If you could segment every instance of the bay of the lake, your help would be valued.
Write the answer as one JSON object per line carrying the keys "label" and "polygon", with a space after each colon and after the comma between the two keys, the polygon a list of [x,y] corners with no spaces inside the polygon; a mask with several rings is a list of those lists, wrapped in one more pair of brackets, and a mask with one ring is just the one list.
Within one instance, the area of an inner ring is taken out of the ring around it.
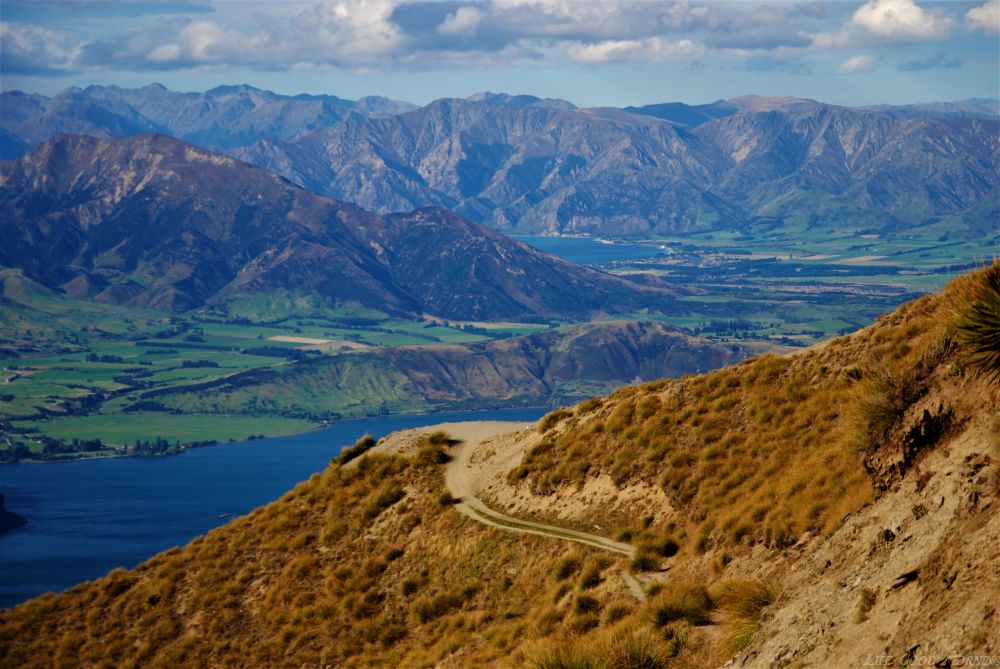
{"label": "bay of the lake", "polygon": [[344,447],[368,432],[377,438],[397,430],[445,422],[480,420],[534,421],[548,409],[524,408],[519,409],[392,416],[337,422],[327,428],[298,435],[196,448],[175,456],[106,458],[56,463],[21,463],[0,465],[0,489],[6,496],[6,508],[28,518],[28,525],[0,536],[0,608],[9,607],[45,592],[63,590],[77,583],[101,577],[115,567],[132,568],[162,550],[187,543],[194,537],[273,500],[324,467]]}
{"label": "bay of the lake", "polygon": [[514,235],[513,238],[544,252],[552,254],[574,263],[589,265],[601,265],[617,261],[637,260],[656,256],[666,252],[656,245],[624,242],[609,242],[587,237],[562,237]]}

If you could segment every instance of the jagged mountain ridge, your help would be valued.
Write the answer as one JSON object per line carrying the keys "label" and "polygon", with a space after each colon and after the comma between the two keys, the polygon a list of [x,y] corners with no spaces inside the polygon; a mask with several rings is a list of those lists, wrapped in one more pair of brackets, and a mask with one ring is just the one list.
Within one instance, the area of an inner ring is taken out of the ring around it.
{"label": "jagged mountain ridge", "polygon": [[86,134],[103,137],[160,132],[208,148],[224,149],[253,143],[264,138],[290,140],[314,129],[336,123],[351,115],[379,117],[413,110],[415,105],[376,96],[365,97],[355,101],[328,95],[306,95],[286,96],[246,85],[220,86],[201,93],[186,93],[171,91],[157,83],[138,89],[125,89],[114,86],[89,86],[85,88],[71,88],[51,98],[12,91],[0,94],[0,126],[30,146],[64,133]]}
{"label": "jagged mountain ridge", "polygon": [[382,216],[310,193],[265,170],[157,134],[124,139],[103,139],[66,135],[39,146],[17,162],[0,165],[1,265],[19,268],[48,287],[61,287],[73,295],[176,311],[190,309],[243,295],[280,289],[314,294],[336,303],[351,301],[383,311],[464,319],[520,318],[526,316],[579,316],[646,304],[670,302],[670,290],[639,285],[555,258],[443,210],[433,208]]}
{"label": "jagged mountain ridge", "polygon": [[974,100],[952,103],[851,108],[802,99],[746,96],[704,105],[666,104],[624,109],[579,109],[564,101],[492,93],[436,101],[418,109],[386,101],[348,103],[332,96],[280,96],[248,87],[223,87],[201,94],[180,94],[152,85],[135,91],[98,87],[72,89],[54,98],[5,92],[0,124],[11,136],[3,142],[9,155],[62,131],[106,135],[165,132],[200,145],[225,149],[238,158],[268,168],[311,190],[383,213],[438,205],[499,230],[519,232],[621,234],[740,228],[757,224],[779,226],[809,210],[811,226],[876,230],[932,224],[940,217],[961,214],[989,233],[998,227],[989,212],[998,198],[998,124],[995,101]]}
{"label": "jagged mountain ridge", "polygon": [[817,216],[815,223],[833,228],[845,225],[877,229],[921,223],[942,215],[964,212],[998,196],[997,146],[1000,123],[987,119],[896,118],[891,115],[803,101],[770,103],[736,100],[736,110],[690,128],[650,116],[610,109],[574,110],[537,107],[499,108],[461,100],[442,100],[401,116],[374,120],[353,119],[285,143],[268,141],[236,151],[241,158],[270,168],[316,191],[350,198],[376,210],[408,208],[423,202],[441,205],[500,230],[522,232],[620,234],[740,228],[761,219],[781,221],[815,205],[816,198],[838,204],[839,215]]}

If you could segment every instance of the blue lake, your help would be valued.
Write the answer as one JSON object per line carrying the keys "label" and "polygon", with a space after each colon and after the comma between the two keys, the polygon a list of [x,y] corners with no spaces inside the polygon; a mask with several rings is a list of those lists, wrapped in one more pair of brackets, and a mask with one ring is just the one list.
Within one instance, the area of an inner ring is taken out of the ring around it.
{"label": "blue lake", "polygon": [[115,567],[131,568],[164,549],[184,544],[196,536],[281,496],[298,482],[323,469],[332,457],[367,432],[378,438],[396,430],[439,423],[478,420],[530,421],[541,417],[548,409],[536,408],[394,416],[339,422],[326,429],[298,435],[192,449],[179,455],[153,458],[109,458],[57,463],[25,463],[0,465],[0,489],[6,496],[6,508],[28,518],[27,526],[0,536],[0,608],[8,607],[45,592],[63,590],[77,583],[102,576]]}
{"label": "blue lake", "polygon": [[537,249],[579,264],[596,265],[625,260],[633,260],[652,257],[665,252],[661,249],[652,245],[629,243],[607,243],[590,238],[514,235],[513,238]]}

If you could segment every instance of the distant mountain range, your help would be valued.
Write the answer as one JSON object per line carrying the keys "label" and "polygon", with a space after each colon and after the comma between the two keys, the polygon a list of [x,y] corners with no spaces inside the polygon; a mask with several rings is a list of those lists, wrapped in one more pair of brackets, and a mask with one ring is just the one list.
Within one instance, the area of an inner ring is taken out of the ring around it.
{"label": "distant mountain range", "polygon": [[28,147],[64,131],[104,136],[162,132],[267,168],[312,191],[383,213],[432,206],[446,207],[470,219],[505,232],[622,234],[808,226],[830,229],[909,230],[958,216],[972,229],[996,230],[1000,182],[1000,127],[997,100],[851,108],[795,98],[741,97],[700,106],[671,103],[621,109],[580,109],[565,101],[484,92],[466,99],[441,99],[421,108],[377,97],[351,102],[332,96],[282,96],[245,86],[221,87],[205,93],[174,93],[155,85],[136,90],[96,87],[73,89],[52,98],[13,92],[3,93],[0,115],[0,156],[17,157]]}
{"label": "distant mountain range", "polygon": [[138,89],[96,86],[69,89],[54,97],[16,92],[3,92],[0,108],[0,125],[14,140],[3,139],[3,150],[7,157],[16,157],[14,142],[33,145],[62,133],[85,134],[102,137],[157,133],[167,134],[204,147],[220,149],[252,144],[263,138],[290,140],[310,131],[336,123],[351,115],[379,117],[417,109],[415,105],[379,97],[366,97],[353,102],[330,95],[307,95],[285,96],[247,86],[221,86],[202,93],[175,93],[157,83]]}
{"label": "distant mountain range", "polygon": [[0,265],[18,268],[47,287],[62,289],[75,296],[179,312],[272,291],[318,297],[331,306],[352,303],[394,314],[426,314],[452,319],[585,318],[613,311],[670,304],[674,293],[664,288],[634,283],[549,256],[442,209],[426,208],[405,214],[379,215],[311,193],[269,172],[162,135],[107,139],[63,134],[35,148],[16,162],[0,163]]}

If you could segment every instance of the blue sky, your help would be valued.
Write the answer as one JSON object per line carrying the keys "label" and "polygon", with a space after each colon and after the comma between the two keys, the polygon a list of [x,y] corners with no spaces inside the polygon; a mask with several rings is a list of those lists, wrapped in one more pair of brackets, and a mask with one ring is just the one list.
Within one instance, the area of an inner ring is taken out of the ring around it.
{"label": "blue sky", "polygon": [[635,0],[361,0],[317,2],[221,0],[133,1],[71,0],[56,2],[0,0],[0,88],[53,94],[69,86],[97,84],[136,87],[157,81],[176,91],[204,90],[220,84],[245,83],[283,93],[329,93],[349,98],[378,94],[422,104],[436,98],[464,96],[485,90],[563,98],[584,106],[619,106],[679,100],[694,104],[746,94],[801,96],[848,105],[1000,97],[1000,0],[934,3],[911,0],[873,0],[849,2],[671,2]]}

